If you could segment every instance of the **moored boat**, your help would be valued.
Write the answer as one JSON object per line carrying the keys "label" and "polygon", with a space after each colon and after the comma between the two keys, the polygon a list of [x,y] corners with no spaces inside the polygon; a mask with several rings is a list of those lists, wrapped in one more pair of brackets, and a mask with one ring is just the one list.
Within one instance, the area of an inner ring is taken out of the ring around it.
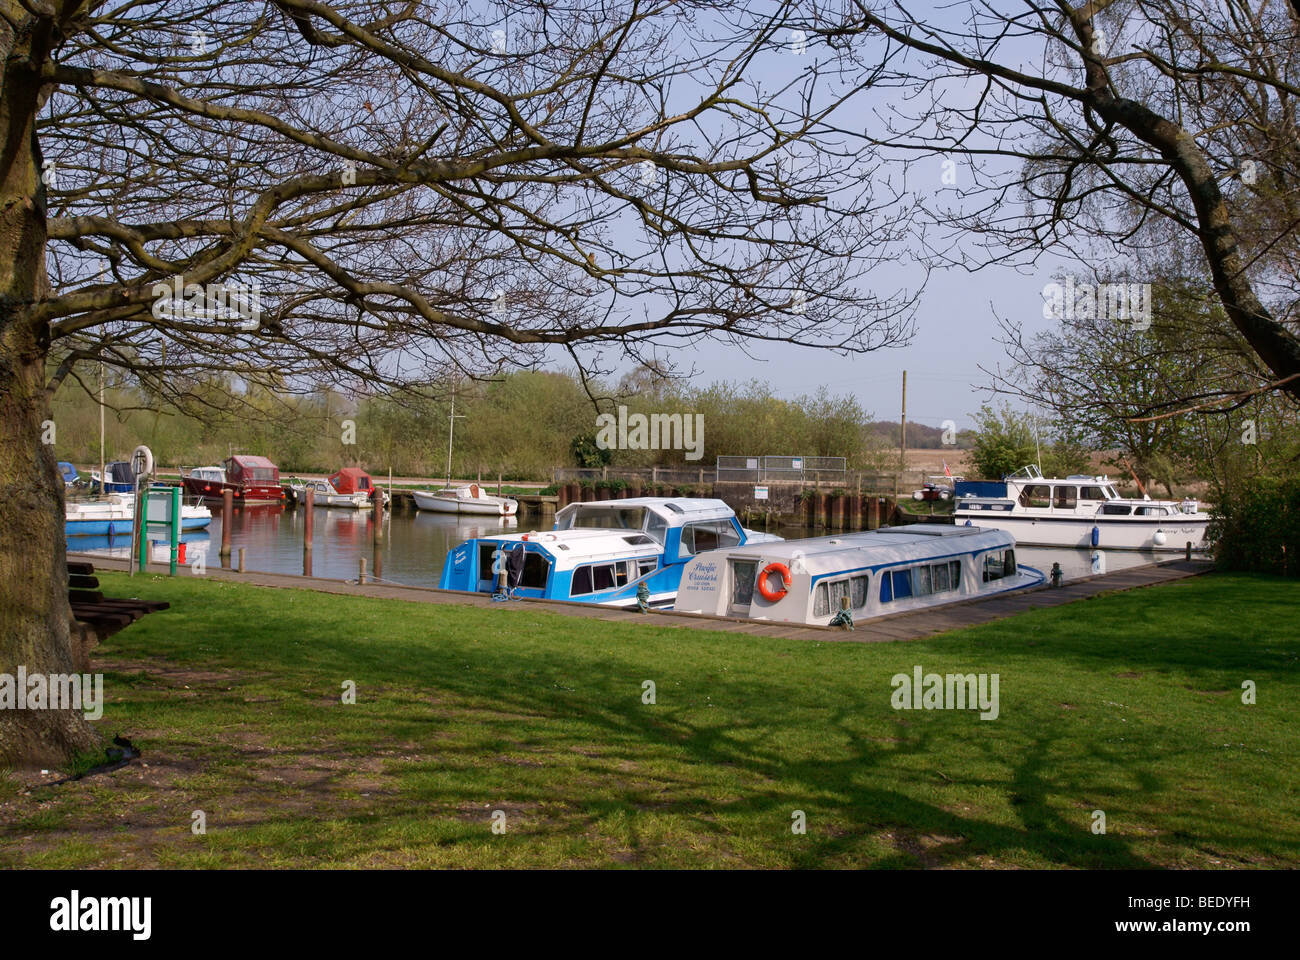
{"label": "moored boat", "polygon": [[104,468],[104,475],[105,479],[101,479],[100,470],[91,469],[91,489],[100,494],[135,493],[135,476],[130,462],[124,461],[114,461],[106,464]]}
{"label": "moored boat", "polygon": [[1107,476],[1072,475],[1065,478],[1045,478],[1037,468],[1029,465],[999,481],[966,481],[955,484],[954,518],[958,526],[965,523],[1008,531],[1023,545],[1130,550],[1183,551],[1190,541],[1193,551],[1202,548],[1210,517],[1189,499],[1181,502],[1122,498]]}
{"label": "moored boat", "polygon": [[706,552],[692,558],[683,571],[674,611],[821,626],[829,626],[843,609],[856,621],[1000,594],[1043,584],[1042,572],[1016,563],[1014,538],[1004,531],[931,524],[913,524],[809,539],[735,546]]}
{"label": "moored boat", "polygon": [[222,501],[224,489],[232,489],[235,504],[262,504],[283,502],[285,496],[280,484],[279,471],[275,464],[263,456],[234,455],[225,459],[220,467],[199,467],[184,473],[182,480],[185,491],[198,502]]}
{"label": "moored boat", "polygon": [[[439,586],[444,589],[491,593],[508,589],[512,595],[629,607],[636,606],[639,587],[645,586],[650,606],[668,606],[674,601],[684,564],[699,552],[720,546],[780,540],[743,529],[732,510],[722,500],[678,498],[633,498],[570,504],[558,511],[554,531],[516,534],[491,534],[466,540],[448,553]],[[511,562],[517,574],[511,578]]]}
{"label": "moored boat", "polygon": [[412,491],[417,509],[441,513],[507,516],[515,516],[518,508],[517,500],[490,495],[476,482],[460,487],[447,487],[437,491]]}
{"label": "moored boat", "polygon": [[[99,537],[130,536],[134,525],[133,495],[116,494],[105,500],[89,501],[68,501],[65,508],[65,536],[88,536]],[[182,505],[181,524],[182,531],[195,531],[204,529],[211,523],[212,515],[208,509],[195,505]],[[150,524],[160,522],[165,518],[156,507],[145,516]]]}

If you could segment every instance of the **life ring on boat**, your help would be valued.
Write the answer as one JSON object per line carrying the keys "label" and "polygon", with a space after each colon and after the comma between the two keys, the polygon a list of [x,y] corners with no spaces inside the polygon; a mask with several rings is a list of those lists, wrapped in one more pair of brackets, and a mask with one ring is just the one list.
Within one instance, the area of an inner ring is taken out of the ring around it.
{"label": "life ring on boat", "polygon": [[[790,569],[784,563],[774,562],[766,566],[759,574],[757,585],[760,594],[768,601],[774,603],[779,601],[786,596],[788,588],[792,581],[792,575]],[[774,573],[780,574],[784,585],[778,590],[773,590],[768,583],[768,576]]]}

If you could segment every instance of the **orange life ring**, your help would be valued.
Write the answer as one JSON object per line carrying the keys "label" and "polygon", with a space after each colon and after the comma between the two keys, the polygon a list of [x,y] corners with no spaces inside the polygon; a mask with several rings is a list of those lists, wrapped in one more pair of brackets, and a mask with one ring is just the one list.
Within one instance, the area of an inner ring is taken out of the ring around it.
{"label": "orange life ring", "polygon": [[[784,563],[774,562],[766,566],[759,575],[757,585],[760,594],[768,601],[774,603],[779,601],[786,596],[788,588],[792,581],[792,575],[790,570]],[[780,573],[784,586],[779,590],[772,590],[768,583],[768,576],[773,573]]]}

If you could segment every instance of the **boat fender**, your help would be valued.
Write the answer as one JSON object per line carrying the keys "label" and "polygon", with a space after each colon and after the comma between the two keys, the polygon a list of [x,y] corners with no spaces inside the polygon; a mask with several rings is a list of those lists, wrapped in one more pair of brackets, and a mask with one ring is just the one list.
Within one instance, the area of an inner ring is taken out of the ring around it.
{"label": "boat fender", "polygon": [[1100,530],[1098,526],[1094,525],[1091,530],[1091,546],[1095,547],[1099,546],[1100,536]]}
{"label": "boat fender", "polygon": [[[760,573],[757,584],[760,594],[769,602],[776,603],[786,596],[788,588],[792,582],[792,575],[790,569],[784,563],[774,562],[767,565]],[[769,575],[774,573],[780,574],[783,584],[782,588],[778,590],[773,590],[768,581]]]}
{"label": "boat fender", "polygon": [[1158,529],[1153,536],[1153,541],[1156,546],[1161,546],[1165,545],[1167,538],[1166,533],[1162,530]]}

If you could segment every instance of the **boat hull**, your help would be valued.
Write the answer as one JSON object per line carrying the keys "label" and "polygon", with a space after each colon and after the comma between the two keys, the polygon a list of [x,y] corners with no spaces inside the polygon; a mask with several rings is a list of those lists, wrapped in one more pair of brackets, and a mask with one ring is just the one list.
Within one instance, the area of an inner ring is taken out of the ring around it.
{"label": "boat hull", "polygon": [[241,485],[186,477],[183,481],[184,489],[197,503],[208,502],[220,503],[223,499],[223,490],[228,489],[232,490],[235,505],[246,504],[256,505],[281,503],[284,499],[283,491],[279,485]]}
{"label": "boat hull", "polygon": [[[1203,549],[1208,519],[1189,516],[1065,518],[997,515],[983,511],[967,513],[957,513],[956,522],[960,526],[967,522],[985,528],[1005,530],[1014,536],[1017,543],[1029,546],[1063,547],[1081,549],[1135,550],[1169,552],[1183,552],[1190,541],[1193,550]],[[1093,541],[1094,526],[1097,530],[1097,539]],[[1163,535],[1163,542],[1158,542],[1157,534]]]}
{"label": "boat hull", "polygon": [[514,516],[518,506],[512,501],[502,502],[482,501],[465,498],[445,497],[413,490],[413,496],[418,509],[436,513],[495,516]]}
{"label": "boat hull", "polygon": [[[129,515],[125,517],[101,519],[81,519],[65,521],[65,537],[112,537],[132,535],[133,521]],[[182,532],[192,532],[205,529],[210,525],[211,517],[182,517]],[[148,524],[152,528],[158,525]]]}

